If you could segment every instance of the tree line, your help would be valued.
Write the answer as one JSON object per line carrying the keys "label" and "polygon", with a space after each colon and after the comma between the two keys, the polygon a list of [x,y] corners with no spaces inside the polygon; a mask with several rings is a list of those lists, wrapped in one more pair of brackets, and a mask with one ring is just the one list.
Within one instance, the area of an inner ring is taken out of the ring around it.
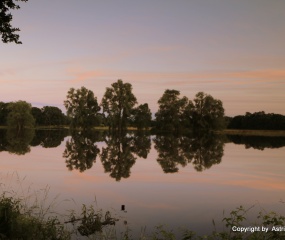
{"label": "tree line", "polygon": [[231,129],[254,129],[285,130],[285,116],[278,114],[265,114],[264,112],[252,113],[247,113],[243,116],[237,116],[233,118],[224,116],[224,110],[222,101],[214,98],[210,95],[203,92],[198,92],[192,101],[185,96],[181,96],[179,91],[167,89],[158,101],[158,110],[155,114],[155,119],[152,121],[152,115],[148,103],[138,104],[137,99],[133,93],[131,83],[124,83],[121,79],[107,87],[100,104],[92,90],[82,87],[78,89],[71,88],[67,93],[66,100],[63,102],[66,109],[66,115],[58,107],[50,106],[45,106],[42,108],[33,107],[30,103],[23,101],[12,102],[8,103],[0,102],[0,125],[3,125],[20,130],[26,127],[43,126],[64,126],[69,125],[73,129],[77,129],[88,130],[96,126],[107,126],[111,132],[116,132],[120,134],[126,131],[128,127],[134,127],[140,130],[144,130],[152,128],[152,130],[179,133],[188,130],[213,130],[222,129],[227,127]]}
{"label": "tree line", "polygon": [[132,91],[132,84],[118,80],[107,88],[100,104],[92,91],[84,87],[77,89],[72,88],[68,91],[64,105],[66,109],[66,116],[59,108],[52,106],[45,106],[42,108],[33,107],[30,103],[23,101],[12,102],[8,103],[0,102],[0,125],[5,125],[20,130],[26,127],[41,126],[51,126],[70,125],[73,130],[77,128],[85,130],[91,129],[95,126],[107,126],[111,132],[123,133],[129,127],[135,127],[139,130],[149,129],[151,127],[156,130],[161,131],[179,132],[185,129],[218,129],[224,127],[224,109],[221,101],[213,98],[212,96],[201,92],[197,93],[195,99],[192,101],[185,96],[181,97],[179,91],[167,89],[158,101],[159,108],[157,113],[155,113],[155,120],[152,120],[152,116],[148,103],[138,104],[137,99]]}
{"label": "tree line", "polygon": [[54,126],[67,125],[70,123],[70,119],[62,112],[62,110],[57,107],[51,106],[45,106],[41,108],[35,107],[25,101],[18,101],[16,102],[10,102],[6,103],[4,102],[0,102],[0,125],[3,126],[7,125],[8,127],[15,128],[21,130],[26,127],[43,126]]}
{"label": "tree line", "polygon": [[285,116],[280,114],[275,114],[271,113],[267,114],[263,111],[259,112],[252,113],[248,112],[244,115],[241,115],[233,117],[229,122],[228,127],[230,129],[241,129],[262,130],[285,130]]}

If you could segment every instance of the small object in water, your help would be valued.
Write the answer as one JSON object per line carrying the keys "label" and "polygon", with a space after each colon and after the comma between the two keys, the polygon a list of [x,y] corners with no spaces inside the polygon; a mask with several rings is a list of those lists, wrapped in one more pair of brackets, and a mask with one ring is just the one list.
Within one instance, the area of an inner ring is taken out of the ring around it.
{"label": "small object in water", "polygon": [[121,205],[121,211],[125,211],[125,205]]}
{"label": "small object in water", "polygon": [[124,224],[125,225],[127,225],[127,221],[125,219]]}

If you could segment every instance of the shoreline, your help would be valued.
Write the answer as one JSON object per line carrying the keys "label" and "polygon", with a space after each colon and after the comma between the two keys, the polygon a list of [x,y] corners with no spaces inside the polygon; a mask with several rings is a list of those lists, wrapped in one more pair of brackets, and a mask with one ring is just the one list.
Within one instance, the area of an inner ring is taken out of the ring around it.
{"label": "shoreline", "polygon": [[235,135],[252,136],[258,136],[275,137],[285,137],[285,130],[251,130],[243,129],[245,130],[235,129],[226,129],[218,131],[213,131],[218,134]]}

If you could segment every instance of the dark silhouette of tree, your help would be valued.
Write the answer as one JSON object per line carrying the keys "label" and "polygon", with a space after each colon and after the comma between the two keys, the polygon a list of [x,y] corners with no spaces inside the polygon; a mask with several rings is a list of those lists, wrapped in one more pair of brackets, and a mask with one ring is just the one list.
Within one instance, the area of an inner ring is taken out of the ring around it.
{"label": "dark silhouette of tree", "polygon": [[45,121],[44,116],[42,111],[43,110],[37,107],[32,107],[31,109],[31,113],[33,116],[35,120],[35,124],[36,126],[43,125],[44,125],[44,119]]}
{"label": "dark silhouette of tree", "polygon": [[110,172],[110,176],[118,181],[122,178],[128,178],[130,175],[130,171],[131,167],[135,164],[136,159],[132,151],[134,143],[133,137],[125,135],[120,135],[114,134],[106,137],[105,141],[107,146],[102,148],[101,157],[101,161],[103,165],[106,172]]}
{"label": "dark silhouette of tree", "polygon": [[131,118],[132,126],[137,127],[137,128],[140,132],[141,130],[149,128],[151,125],[151,112],[149,108],[147,103],[143,104],[142,104],[132,110]]}
{"label": "dark silhouette of tree", "polygon": [[73,132],[70,140],[67,140],[65,150],[62,157],[66,158],[66,165],[69,170],[77,169],[81,172],[91,168],[96,161],[97,155],[98,155],[100,151],[96,144],[97,141],[99,141],[100,137],[98,133],[96,132]]}
{"label": "dark silhouette of tree", "polygon": [[45,106],[42,108],[42,112],[44,119],[43,124],[46,125],[50,125],[48,126],[55,125],[64,125],[66,122],[66,117],[62,112],[62,110],[57,107],[51,106]]}
{"label": "dark silhouette of tree", "polygon": [[23,130],[26,127],[33,127],[35,122],[35,118],[34,120],[32,113],[31,115],[31,104],[28,103],[24,101],[16,101],[18,102],[13,102],[9,103],[8,107],[9,113],[7,119],[7,123],[8,127],[17,129],[19,131]]}
{"label": "dark silhouette of tree", "polygon": [[261,130],[285,130],[285,116],[280,114],[275,114],[271,113],[267,114],[263,111],[259,112],[251,113],[248,112],[244,115],[235,116],[230,122],[228,126],[229,129],[242,129]]}
{"label": "dark silhouette of tree", "polygon": [[[13,28],[11,24],[11,22],[13,17],[11,13],[9,11],[11,10],[18,9],[21,7],[13,2],[16,2],[13,0],[1,0],[0,3],[0,34],[2,37],[2,42],[6,43],[11,42],[15,42],[16,44],[20,44],[23,42],[19,41],[19,35],[15,33],[19,31],[21,30],[18,28]],[[16,0],[19,1],[26,2],[29,0]]]}
{"label": "dark silhouette of tree", "polygon": [[98,104],[97,99],[92,91],[85,88],[86,87],[81,87],[81,89],[77,89],[71,88],[68,92],[66,101],[64,101],[64,106],[66,107],[67,111],[67,116],[71,118],[71,127],[74,128],[81,128],[85,130],[89,129],[98,124],[98,113],[100,110],[100,108]]}
{"label": "dark silhouette of tree", "polygon": [[159,130],[174,132],[177,132],[183,128],[184,122],[184,112],[186,107],[188,103],[188,99],[185,97],[180,98],[180,92],[176,90],[166,90],[163,95],[159,100],[158,102],[159,106],[159,111],[155,114],[156,118],[156,129]]}
{"label": "dark silhouette of tree", "polygon": [[8,144],[6,148],[9,153],[11,153],[19,155],[23,155],[29,152],[30,152],[30,142],[32,141],[35,132],[34,129],[30,129],[28,128],[22,129],[19,131],[15,129],[11,128],[8,128],[7,133],[7,140]]}
{"label": "dark silhouette of tree", "polygon": [[7,125],[7,118],[9,113],[9,109],[8,107],[9,103],[0,102],[0,126]]}
{"label": "dark silhouette of tree", "polygon": [[106,118],[106,122],[110,130],[116,131],[120,134],[127,129],[127,124],[130,119],[131,114],[134,107],[137,102],[136,98],[132,92],[132,85],[129,83],[125,83],[124,84],[122,80],[118,80],[118,81],[112,84],[110,88],[107,87],[101,103],[102,108]]}
{"label": "dark silhouette of tree", "polygon": [[194,102],[190,101],[186,109],[185,113],[185,117],[187,120],[187,122],[190,122],[194,129],[199,131],[203,129],[205,130],[210,129],[219,129],[224,128],[225,124],[224,115],[224,110],[222,102],[219,100],[215,99],[210,95],[202,92],[198,92],[195,97]]}

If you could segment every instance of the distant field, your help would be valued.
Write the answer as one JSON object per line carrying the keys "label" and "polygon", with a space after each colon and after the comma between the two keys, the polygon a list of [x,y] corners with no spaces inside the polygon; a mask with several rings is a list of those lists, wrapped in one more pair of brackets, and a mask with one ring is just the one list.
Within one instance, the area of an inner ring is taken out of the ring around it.
{"label": "distant field", "polygon": [[285,138],[285,131],[283,130],[248,130],[230,129],[224,129],[226,130],[219,131],[216,133],[221,133],[233,135],[243,135],[260,136],[273,136],[271,137],[280,136],[284,136]]}

